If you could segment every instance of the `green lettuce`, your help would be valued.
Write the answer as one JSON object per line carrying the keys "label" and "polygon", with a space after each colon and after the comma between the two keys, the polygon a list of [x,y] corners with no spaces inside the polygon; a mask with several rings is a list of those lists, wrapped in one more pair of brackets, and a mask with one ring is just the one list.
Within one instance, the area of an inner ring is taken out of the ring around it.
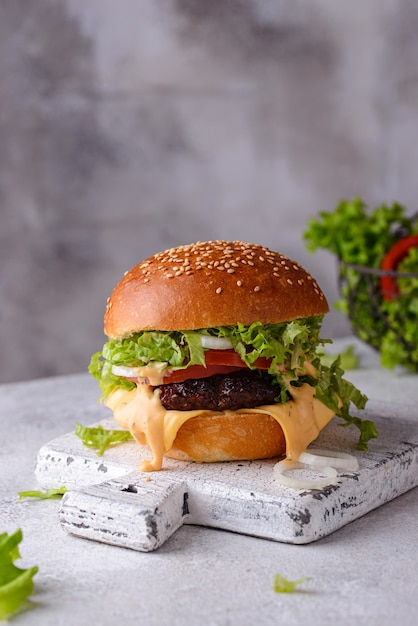
{"label": "green lettuce", "polygon": [[319,248],[327,249],[344,262],[375,268],[379,268],[382,260],[386,253],[396,242],[399,238],[399,231],[404,235],[414,233],[414,227],[403,206],[397,203],[388,206],[384,204],[370,211],[360,197],[355,197],[351,200],[342,200],[332,212],[320,212],[318,218],[311,218],[303,235],[308,251],[314,252]]}
{"label": "green lettuce", "polygon": [[364,409],[367,402],[367,397],[363,394],[351,383],[343,378],[344,370],[340,367],[341,357],[338,356],[334,362],[329,366],[322,364],[320,360],[314,361],[312,365],[316,366],[320,374],[317,379],[315,395],[323,404],[334,410],[335,414],[342,418],[345,421],[340,425],[347,426],[352,424],[360,430],[360,435],[358,443],[358,449],[363,450],[368,450],[368,440],[378,437],[378,432],[373,422],[351,415],[350,410],[352,404],[359,409]]}
{"label": "green lettuce", "polygon": [[0,620],[7,620],[24,607],[26,599],[32,594],[34,589],[33,576],[38,572],[37,566],[26,569],[18,568],[14,562],[20,558],[19,545],[23,537],[21,529],[17,529],[13,534],[4,533],[0,534]]}
{"label": "green lettuce", "polygon": [[45,491],[35,490],[31,490],[18,492],[19,499],[29,498],[48,499],[52,499],[56,498],[61,497],[66,493],[67,489],[65,486],[62,486],[58,488],[52,488]]}
{"label": "green lettuce", "polygon": [[[332,212],[321,212],[317,218],[312,218],[303,236],[308,250],[314,252],[320,248],[328,250],[336,256],[340,263],[339,269],[341,298],[335,303],[335,308],[346,314],[349,318],[353,329],[359,338],[372,346],[379,352],[381,364],[389,369],[401,365],[413,371],[418,371],[418,278],[409,276],[398,280],[400,295],[391,301],[385,300],[382,296],[378,275],[361,275],[355,265],[378,271],[386,254],[401,237],[418,233],[418,218],[408,216],[404,207],[396,202],[390,206],[383,204],[370,211],[360,198],[356,197],[351,200],[342,200]],[[395,268],[400,272],[418,272],[418,248],[411,248],[407,257]]]}
{"label": "green lettuce", "polygon": [[112,447],[119,444],[133,439],[131,432],[124,430],[105,429],[100,425],[96,427],[85,427],[78,423],[76,423],[75,433],[82,441],[85,446],[90,448],[96,450],[97,456],[102,456],[107,448]]}
{"label": "green lettuce", "polygon": [[136,383],[112,373],[113,366],[141,367],[153,362],[158,364],[161,369],[182,369],[195,365],[205,365],[205,350],[200,339],[202,334],[218,337],[225,337],[230,340],[234,349],[249,368],[255,369],[254,363],[260,356],[273,360],[269,371],[280,387],[285,388],[283,376],[277,369],[277,365],[284,365],[288,376],[294,379],[298,378],[297,370],[302,369],[305,360],[311,361],[315,354],[318,346],[330,342],[320,338],[320,331],[323,315],[293,321],[266,325],[257,322],[247,326],[243,325],[218,327],[193,331],[143,331],[119,340],[110,340],[104,344],[102,351],[93,354],[88,370],[99,382],[102,393],[102,399],[107,397],[115,388],[133,389]]}
{"label": "green lettuce", "polygon": [[297,587],[303,583],[310,580],[308,577],[301,578],[294,581],[289,580],[282,575],[278,573],[274,576],[273,586],[275,593],[292,593],[297,590]]}
{"label": "green lettuce", "polygon": [[[338,357],[330,366],[322,362],[320,356],[321,348],[332,340],[321,338],[320,333],[323,316],[313,316],[282,323],[262,325],[259,321],[249,325],[215,327],[196,331],[142,331],[123,339],[106,341],[102,351],[93,355],[89,368],[90,373],[98,380],[104,399],[117,388],[130,389],[135,388],[135,383],[112,373],[112,366],[140,367],[156,361],[160,368],[179,369],[205,364],[205,352],[201,340],[201,334],[229,339],[234,349],[250,369],[256,369],[255,361],[261,357],[272,360],[268,371],[277,387],[277,402],[286,402],[289,398],[288,384],[296,386],[306,383],[316,387],[316,396],[347,423],[356,425],[360,430],[360,448],[365,449],[370,438],[377,436],[376,430],[359,418],[350,416],[350,405],[354,404],[359,409],[363,409],[368,399],[344,378]],[[317,378],[301,374],[305,361],[312,362],[317,371]]]}

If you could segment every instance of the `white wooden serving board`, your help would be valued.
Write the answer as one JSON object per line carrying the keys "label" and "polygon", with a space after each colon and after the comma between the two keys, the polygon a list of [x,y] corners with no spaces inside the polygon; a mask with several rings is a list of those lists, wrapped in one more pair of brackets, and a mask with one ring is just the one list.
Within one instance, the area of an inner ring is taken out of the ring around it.
{"label": "white wooden serving board", "polygon": [[[360,468],[355,472],[341,474],[336,485],[320,490],[298,490],[282,487],[274,480],[272,470],[277,460],[207,464],[197,464],[166,459],[161,472],[141,473],[136,469],[140,461],[149,457],[149,451],[133,442],[124,443],[106,451],[102,457],[85,447],[73,432],[49,442],[39,452],[36,469],[37,480],[43,488],[55,488],[65,485],[68,489],[62,500],[59,515],[61,525],[67,532],[86,538],[142,551],[157,550],[183,523],[213,527],[287,543],[304,544],[318,540],[418,485],[418,422],[369,416],[375,421],[380,434],[379,439],[371,441],[368,453],[356,452],[357,428],[342,428],[335,417],[315,441],[315,447],[348,452],[358,457]],[[113,420],[109,418],[99,422],[106,428],[116,428]]]}

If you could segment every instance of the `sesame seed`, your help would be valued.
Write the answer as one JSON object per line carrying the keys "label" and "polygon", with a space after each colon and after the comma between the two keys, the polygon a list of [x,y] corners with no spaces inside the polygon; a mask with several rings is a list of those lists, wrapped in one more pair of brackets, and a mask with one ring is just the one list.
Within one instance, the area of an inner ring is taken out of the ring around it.
{"label": "sesame seed", "polygon": [[147,283],[151,280],[149,278],[145,278],[144,281],[144,283]]}
{"label": "sesame seed", "polygon": [[257,292],[261,289],[260,288],[259,286],[255,286],[254,289],[255,292]]}
{"label": "sesame seed", "polygon": [[291,279],[287,279],[287,283],[291,285],[293,285],[293,283]]}
{"label": "sesame seed", "polygon": [[216,293],[219,294],[222,292],[222,288],[220,287],[219,286],[216,290]]}
{"label": "sesame seed", "polygon": [[255,265],[254,262],[249,260],[248,263],[248,265],[253,266]]}
{"label": "sesame seed", "polygon": [[235,273],[235,270],[233,269],[229,269],[228,268],[227,273],[231,274]]}
{"label": "sesame seed", "polygon": [[166,276],[168,278],[173,278],[173,274],[169,273],[167,273]]}
{"label": "sesame seed", "polygon": [[243,281],[239,280],[236,282],[237,286],[240,286],[238,287],[242,286],[242,282]]}

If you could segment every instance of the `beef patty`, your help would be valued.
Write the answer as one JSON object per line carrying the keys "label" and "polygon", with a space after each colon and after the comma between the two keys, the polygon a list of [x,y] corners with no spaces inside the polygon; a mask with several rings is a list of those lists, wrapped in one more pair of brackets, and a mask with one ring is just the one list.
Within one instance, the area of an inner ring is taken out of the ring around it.
{"label": "beef patty", "polygon": [[257,371],[251,370],[233,371],[226,375],[221,374],[199,379],[190,379],[183,382],[166,384],[159,387],[161,403],[166,410],[189,410],[202,409],[215,411],[234,410],[245,408],[252,408],[266,404],[275,404],[275,399],[279,394],[279,387],[272,385],[272,378],[267,374],[262,375]]}

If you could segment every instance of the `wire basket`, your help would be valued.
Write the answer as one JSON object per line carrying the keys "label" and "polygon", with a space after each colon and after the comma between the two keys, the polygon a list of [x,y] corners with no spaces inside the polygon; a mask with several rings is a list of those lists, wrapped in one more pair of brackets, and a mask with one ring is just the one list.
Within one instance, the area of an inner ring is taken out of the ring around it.
{"label": "wire basket", "polygon": [[[394,286],[399,280],[408,279],[418,279],[418,272],[402,272],[378,269],[347,263],[339,261],[338,279],[339,289],[344,303],[343,308],[348,317],[354,333],[363,341],[379,351],[382,343],[382,338],[390,333],[391,341],[396,341],[402,346],[405,357],[405,364],[418,371],[418,361],[416,357],[416,344],[407,340],[402,332],[405,310],[402,306],[396,307],[399,300],[399,292],[390,293],[382,290],[382,278],[389,276],[394,278]],[[388,305],[387,300],[390,300],[390,312]],[[418,314],[416,321],[418,329]]]}

